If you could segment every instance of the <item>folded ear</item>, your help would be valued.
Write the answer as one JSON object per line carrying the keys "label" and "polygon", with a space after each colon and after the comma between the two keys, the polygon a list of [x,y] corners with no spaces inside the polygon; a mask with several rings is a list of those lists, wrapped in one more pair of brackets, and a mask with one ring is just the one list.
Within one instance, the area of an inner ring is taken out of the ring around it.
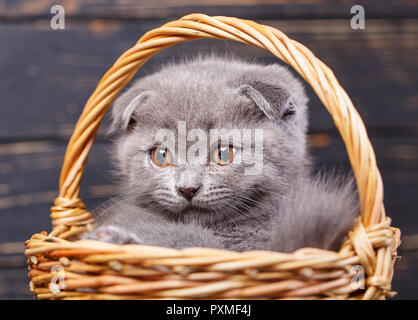
{"label": "folded ear", "polygon": [[238,87],[237,91],[238,93],[247,97],[265,114],[267,118],[273,121],[283,121],[287,122],[294,121],[297,112],[295,99],[289,90],[280,84],[267,81],[251,81]]}
{"label": "folded ear", "polygon": [[115,101],[112,112],[113,121],[110,130],[112,132],[118,129],[129,130],[133,129],[137,122],[137,115],[136,111],[140,106],[145,104],[151,95],[152,93],[149,91],[142,91],[144,92],[133,94],[128,92],[123,95]]}

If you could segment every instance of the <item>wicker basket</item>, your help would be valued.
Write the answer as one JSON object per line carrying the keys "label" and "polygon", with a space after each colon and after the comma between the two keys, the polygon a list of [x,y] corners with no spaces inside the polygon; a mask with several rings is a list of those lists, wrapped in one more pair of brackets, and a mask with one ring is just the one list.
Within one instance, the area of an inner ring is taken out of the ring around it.
{"label": "wicker basket", "polygon": [[[277,29],[250,21],[229,17],[191,14],[146,33],[134,46],[123,54],[103,77],[87,103],[68,144],[59,183],[60,192],[51,210],[53,232],[33,235],[26,243],[31,290],[38,299],[142,299],[177,298],[196,299],[252,298],[272,299],[285,298],[380,299],[393,295],[391,283],[401,231],[390,226],[391,220],[385,214],[383,203],[383,186],[373,150],[364,125],[352,102],[335,77],[332,71],[301,44],[289,38]],[[90,240],[72,241],[79,234],[89,229],[94,220],[79,197],[80,183],[88,154],[103,117],[117,95],[149,58],[163,49],[179,43],[202,38],[228,39],[266,49],[291,66],[310,84],[331,115],[344,141],[357,183],[360,198],[361,218],[338,252],[309,248],[300,249],[290,254],[266,251],[237,252],[205,248],[188,248],[183,250],[139,245],[117,245]],[[354,271],[364,270],[364,287],[361,287],[361,274],[356,277]]]}

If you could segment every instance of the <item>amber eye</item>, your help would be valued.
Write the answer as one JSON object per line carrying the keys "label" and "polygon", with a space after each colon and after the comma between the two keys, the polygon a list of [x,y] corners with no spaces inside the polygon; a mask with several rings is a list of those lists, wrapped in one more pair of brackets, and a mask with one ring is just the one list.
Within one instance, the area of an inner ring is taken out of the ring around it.
{"label": "amber eye", "polygon": [[172,159],[171,154],[167,148],[157,148],[152,150],[150,156],[153,163],[154,164],[159,167],[166,167],[170,164],[171,164]]}
{"label": "amber eye", "polygon": [[233,160],[234,156],[234,151],[232,147],[230,146],[226,146],[228,147],[219,147],[214,151],[213,156],[214,161],[219,165],[226,165],[230,164]]}

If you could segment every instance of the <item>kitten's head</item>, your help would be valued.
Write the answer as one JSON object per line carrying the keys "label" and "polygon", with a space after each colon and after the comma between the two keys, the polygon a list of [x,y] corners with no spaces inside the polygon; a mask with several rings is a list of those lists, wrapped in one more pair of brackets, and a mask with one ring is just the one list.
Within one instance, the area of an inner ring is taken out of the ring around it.
{"label": "kitten's head", "polygon": [[299,81],[286,69],[278,65],[261,65],[219,58],[200,58],[195,60],[165,67],[158,72],[138,80],[116,101],[113,110],[113,127],[123,131],[115,144],[115,153],[119,176],[123,177],[122,192],[130,195],[137,206],[153,208],[156,212],[166,213],[181,219],[200,219],[210,222],[230,216],[245,216],[249,208],[257,206],[272,194],[276,197],[285,193],[288,185],[304,169],[305,157],[306,110],[307,98]]}

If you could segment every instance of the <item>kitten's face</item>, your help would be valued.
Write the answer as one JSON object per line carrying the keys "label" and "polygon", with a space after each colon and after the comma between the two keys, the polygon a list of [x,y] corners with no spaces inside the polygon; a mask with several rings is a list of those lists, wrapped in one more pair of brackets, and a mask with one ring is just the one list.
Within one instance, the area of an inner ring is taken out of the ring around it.
{"label": "kitten's face", "polygon": [[[305,155],[305,138],[303,130],[298,129],[296,115],[291,114],[292,119],[284,118],[274,122],[248,97],[239,93],[238,84],[218,83],[208,80],[208,76],[193,81],[177,75],[176,83],[158,80],[158,73],[146,81],[142,80],[147,90],[134,86],[117,103],[126,105],[145,92],[138,101],[139,106],[129,116],[124,132],[116,143],[116,157],[123,179],[122,191],[139,207],[144,207],[182,219],[199,219],[209,223],[230,216],[245,216],[251,208],[257,208],[265,198],[272,194],[279,195],[285,191],[286,187],[302,168]],[[175,140],[174,145],[161,140],[161,129],[170,131]],[[235,139],[228,139],[228,129],[240,134],[240,142]],[[186,136],[197,132],[192,129],[198,129],[200,136],[196,140]],[[222,130],[218,140],[211,129]],[[247,151],[251,152],[250,159],[243,153]],[[196,153],[196,144],[200,147]],[[204,143],[195,144],[197,140]]]}

